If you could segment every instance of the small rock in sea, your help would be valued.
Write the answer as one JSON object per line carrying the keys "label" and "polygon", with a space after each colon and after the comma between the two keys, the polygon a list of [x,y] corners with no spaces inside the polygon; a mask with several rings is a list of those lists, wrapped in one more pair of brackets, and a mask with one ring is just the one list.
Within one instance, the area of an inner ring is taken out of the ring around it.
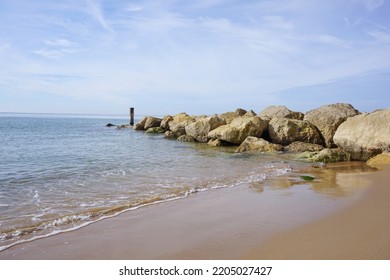
{"label": "small rock in sea", "polygon": [[125,124],[117,126],[117,129],[121,129],[128,128],[131,126],[128,124]]}
{"label": "small rock in sea", "polygon": [[110,123],[109,123],[105,126],[108,127],[112,127],[117,125]]}

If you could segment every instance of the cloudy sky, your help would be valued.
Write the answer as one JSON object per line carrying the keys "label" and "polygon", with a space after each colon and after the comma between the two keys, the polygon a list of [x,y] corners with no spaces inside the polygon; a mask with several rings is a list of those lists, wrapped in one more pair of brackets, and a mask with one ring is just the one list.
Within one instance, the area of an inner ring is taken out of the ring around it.
{"label": "cloudy sky", "polygon": [[184,111],[193,114],[219,113],[240,107],[258,112],[268,105],[284,105],[303,112],[329,103],[348,102],[363,112],[390,106],[390,2],[385,0],[240,0],[138,0],[0,0],[0,112],[26,112],[126,114],[129,107],[135,107],[138,114],[173,114]]}

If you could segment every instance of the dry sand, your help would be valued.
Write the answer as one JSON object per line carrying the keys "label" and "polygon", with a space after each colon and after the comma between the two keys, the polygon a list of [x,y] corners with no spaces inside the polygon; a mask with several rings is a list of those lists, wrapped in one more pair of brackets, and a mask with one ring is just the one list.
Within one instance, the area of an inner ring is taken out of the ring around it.
{"label": "dry sand", "polygon": [[[367,175],[361,175],[360,171],[365,171],[365,167],[345,165],[344,167],[318,171],[319,181],[315,183],[303,183],[295,178],[281,178],[258,186],[242,186],[226,189],[215,190],[194,194],[188,198],[146,207],[95,223],[75,231],[64,233],[14,246],[0,253],[0,259],[246,259],[250,258],[287,259],[389,259],[390,255],[390,181],[389,169]],[[363,188],[366,178],[372,182],[369,187]]]}

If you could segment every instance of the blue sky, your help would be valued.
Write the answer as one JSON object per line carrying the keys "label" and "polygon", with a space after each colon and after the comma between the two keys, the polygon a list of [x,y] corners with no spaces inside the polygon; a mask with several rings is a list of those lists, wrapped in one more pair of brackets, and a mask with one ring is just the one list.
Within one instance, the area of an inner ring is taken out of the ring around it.
{"label": "blue sky", "polygon": [[184,111],[193,114],[219,113],[240,107],[258,112],[268,105],[284,105],[302,112],[330,103],[349,102],[362,111],[390,107],[390,3],[385,0],[291,0],[260,0],[256,1],[212,0],[186,1],[173,0],[127,1],[121,0],[0,0],[0,111],[9,112],[85,113],[126,114],[129,107],[136,107],[136,114],[162,115],[178,113]]}

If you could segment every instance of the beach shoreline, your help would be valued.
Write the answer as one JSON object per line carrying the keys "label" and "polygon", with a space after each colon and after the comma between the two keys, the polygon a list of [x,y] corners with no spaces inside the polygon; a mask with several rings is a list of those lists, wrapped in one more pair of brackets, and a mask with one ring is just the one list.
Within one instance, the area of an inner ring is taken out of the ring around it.
{"label": "beach shoreline", "polygon": [[[264,184],[260,184],[256,190],[245,185],[232,188],[212,190],[195,194],[187,198],[146,207],[95,223],[80,229],[16,245],[0,253],[0,259],[254,259],[274,258],[289,259],[298,258],[321,259],[323,255],[289,255],[283,251],[278,255],[268,255],[267,248],[273,252],[274,240],[280,235],[288,243],[289,231],[298,231],[306,227],[344,215],[358,205],[372,204],[371,200],[381,194],[375,193],[386,191],[383,186],[377,189],[364,188],[366,178],[373,181],[386,175],[386,171],[375,172],[371,175],[360,175],[366,168],[363,163],[348,164],[344,163],[335,168],[315,169],[309,171],[313,173],[316,169],[323,177],[315,184],[294,181],[291,174],[286,177],[277,178],[265,183],[273,190],[264,191]],[[376,246],[373,251],[366,247],[367,254],[348,255],[348,259],[363,258],[387,258],[387,254],[377,253]],[[321,192],[321,196],[350,197],[348,198],[319,200],[309,201],[306,195],[311,192]],[[273,205],[267,196],[268,191],[272,196],[279,192],[287,197],[279,200],[279,205]],[[352,187],[352,192],[359,189],[355,194],[350,194],[351,187],[360,181],[361,186]],[[317,213],[307,213],[311,207],[317,207]],[[374,208],[384,207],[380,203],[375,203]],[[382,236],[381,239],[386,246],[386,236]],[[361,239],[358,232],[352,233]],[[319,202],[325,205],[316,206]],[[299,191],[293,193],[292,188]],[[335,187],[335,182],[341,186]],[[320,233],[317,237],[322,240]],[[306,200],[306,205],[301,204]]]}

